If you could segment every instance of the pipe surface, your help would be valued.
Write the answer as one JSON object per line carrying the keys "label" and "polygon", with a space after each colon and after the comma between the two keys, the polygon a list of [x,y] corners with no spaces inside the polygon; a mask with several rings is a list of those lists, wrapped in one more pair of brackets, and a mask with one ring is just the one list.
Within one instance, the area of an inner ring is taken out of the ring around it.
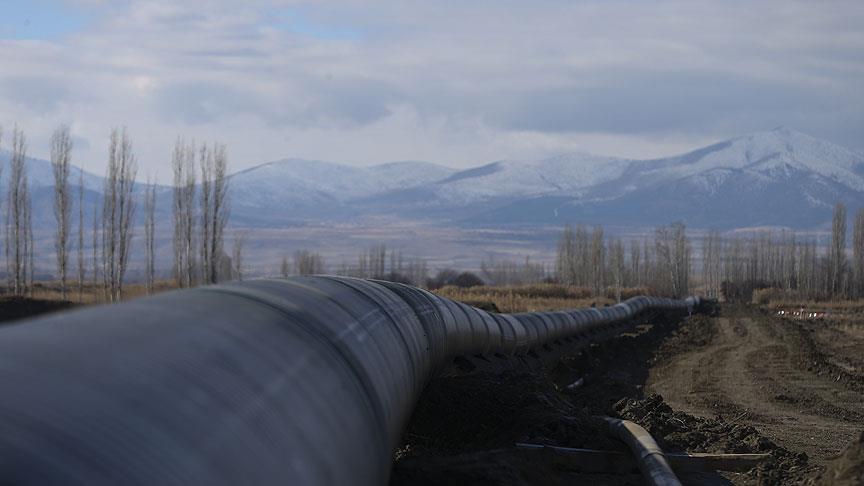
{"label": "pipe surface", "polygon": [[664,453],[649,432],[635,422],[608,417],[603,417],[607,424],[611,433],[627,445],[634,455],[639,468],[648,484],[652,486],[681,486],[681,482],[675,474]]}
{"label": "pipe surface", "polygon": [[0,327],[0,484],[337,484],[370,485],[387,483],[394,451],[416,401],[429,379],[459,356],[496,353],[505,356],[522,356],[560,338],[589,337],[621,325],[646,311],[686,311],[699,304],[698,297],[681,300],[639,297],[602,309],[508,315],[489,313],[407,285],[342,277],[319,276],[240,282],[171,292],[118,305],[85,308]]}

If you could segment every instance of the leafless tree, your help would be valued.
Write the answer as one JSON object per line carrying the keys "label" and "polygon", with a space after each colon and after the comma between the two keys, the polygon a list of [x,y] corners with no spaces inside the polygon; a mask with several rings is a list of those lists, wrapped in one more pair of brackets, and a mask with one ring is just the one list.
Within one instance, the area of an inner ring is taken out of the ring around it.
{"label": "leafless tree", "polygon": [[386,270],[385,266],[387,250],[385,244],[381,244],[373,247],[370,251],[370,266],[369,270],[371,278],[382,278],[385,274]]}
{"label": "leafless tree", "polygon": [[295,273],[299,275],[312,275],[324,273],[324,260],[320,254],[311,252],[307,250],[300,250],[294,253],[294,259]]}
{"label": "leafless tree", "polygon": [[590,260],[591,264],[590,268],[591,284],[594,295],[601,295],[605,288],[606,252],[604,236],[604,229],[599,225],[594,228],[591,238]]}
{"label": "leafless tree", "polygon": [[55,244],[55,250],[57,262],[57,270],[60,281],[61,297],[67,300],[67,284],[71,203],[70,199],[69,178],[70,171],[72,143],[69,126],[63,124],[53,132],[50,143],[50,152],[54,183],[54,203],[53,207],[56,225]]}
{"label": "leafless tree", "polygon": [[655,247],[657,259],[656,282],[653,286],[662,292],[675,297],[684,297],[689,290],[689,278],[691,259],[691,248],[686,235],[686,229],[683,223],[673,223],[672,225],[659,227],[655,232]]}
{"label": "leafless tree", "polygon": [[[559,241],[556,262],[556,272],[559,280],[563,285],[573,286],[577,285],[577,278],[578,274],[577,265],[577,258],[575,244],[575,237],[572,227],[568,225],[564,229]],[[490,281],[484,275],[484,279]]]}
{"label": "leafless tree", "polygon": [[214,144],[213,149],[208,149],[206,145],[201,147],[199,158],[202,178],[201,183],[201,248],[202,264],[205,283],[216,283],[220,280],[219,269],[221,265],[220,259],[223,254],[224,238],[224,231],[228,218],[228,187],[226,150],[224,145]]}
{"label": "leafless tree", "polygon": [[864,208],[860,208],[856,213],[853,229],[853,260],[852,271],[854,280],[853,295],[856,298],[864,297]]}
{"label": "leafless tree", "polygon": [[719,231],[715,230],[710,230],[703,240],[702,250],[703,252],[703,275],[706,288],[706,292],[709,297],[717,298],[720,294],[722,281],[722,241]]}
{"label": "leafless tree", "polygon": [[118,302],[122,299],[123,282],[129,260],[133,230],[132,224],[136,205],[133,195],[137,170],[137,164],[132,149],[132,145],[125,128],[113,130],[110,137],[109,156],[103,199],[102,238],[102,256],[103,278],[110,302]]}
{"label": "leafless tree", "polygon": [[84,284],[86,276],[86,271],[84,255],[84,192],[83,169],[79,169],[78,194],[78,230],[77,253],[77,272],[78,298],[79,302],[83,302],[83,298]]}
{"label": "leafless tree", "polygon": [[625,255],[624,244],[621,239],[616,239],[611,242],[609,251],[610,255],[610,267],[615,293],[616,302],[621,302],[622,288],[624,286],[625,272]]}
{"label": "leafless tree", "polygon": [[100,263],[99,259],[100,237],[100,230],[99,203],[95,202],[93,206],[92,225],[92,255],[91,259],[92,265],[92,284],[95,300],[99,300],[103,295],[104,291],[104,287],[100,287],[101,280],[100,277]]}
{"label": "leafless tree", "polygon": [[642,260],[639,242],[635,239],[630,241],[630,265],[631,285],[638,287],[644,284],[643,279]]}
{"label": "leafless tree", "polygon": [[239,232],[235,234],[232,252],[232,256],[234,273],[234,277],[242,282],[244,273],[243,261],[244,253],[244,247],[247,236],[246,232]]}
{"label": "leafless tree", "polygon": [[174,273],[179,287],[190,287],[194,285],[195,254],[194,238],[195,232],[195,212],[194,205],[196,184],[195,167],[195,143],[186,144],[182,139],[178,138],[175,144],[172,161],[174,179],[173,206],[174,238],[173,242],[174,258]]}
{"label": "leafless tree", "polygon": [[280,274],[283,278],[287,278],[291,273],[291,267],[289,259],[287,256],[283,256],[281,261],[280,268]]}
{"label": "leafless tree", "polygon": [[25,286],[28,297],[32,297],[34,289],[34,268],[35,270],[34,259],[35,252],[32,217],[32,202],[29,191],[29,184],[24,184],[24,220],[25,242],[25,251],[27,258],[27,263],[25,267]]}
{"label": "leafless tree", "polygon": [[145,236],[145,286],[148,294],[152,294],[154,290],[155,278],[155,235],[156,223],[155,219],[156,197],[156,185],[154,181],[148,178],[144,196],[145,216],[144,226]]}
{"label": "leafless tree", "polygon": [[32,232],[28,226],[30,222],[30,201],[25,161],[27,146],[24,133],[16,126],[13,132],[12,146],[6,218],[6,239],[7,273],[9,280],[9,286],[15,295],[23,295],[27,292],[28,278],[28,266],[31,261],[29,253],[32,248],[30,236]]}
{"label": "leafless tree", "polygon": [[490,258],[481,262],[480,270],[482,278],[487,284],[501,286],[533,284],[541,282],[547,275],[547,270],[545,264],[532,262],[530,256],[526,256],[522,262],[517,262]]}
{"label": "leafless tree", "polygon": [[[9,245],[10,241],[9,237],[8,214],[8,206],[7,208],[6,219],[6,223],[4,226],[4,253],[7,272],[7,292],[9,287],[11,287],[8,271],[10,267],[10,250]],[[0,125],[0,149],[2,149],[3,129]],[[0,163],[0,179],[2,179],[3,167]]]}
{"label": "leafless tree", "polygon": [[842,291],[844,284],[846,265],[846,207],[842,202],[838,202],[835,206],[832,219],[832,237],[829,255],[830,263],[830,294],[832,298],[838,296]]}

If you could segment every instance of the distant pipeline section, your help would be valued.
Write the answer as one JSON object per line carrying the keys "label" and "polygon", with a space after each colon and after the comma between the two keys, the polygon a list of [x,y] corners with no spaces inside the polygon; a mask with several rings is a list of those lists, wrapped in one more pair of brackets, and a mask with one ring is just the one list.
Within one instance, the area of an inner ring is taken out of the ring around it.
{"label": "distant pipeline section", "polygon": [[459,357],[481,356],[485,359],[523,359],[568,342],[590,342],[616,333],[650,312],[694,312],[704,303],[697,297],[677,300],[640,296],[610,307],[507,315],[490,313],[406,285],[340,277],[320,276],[243,282],[171,292],[118,305],[87,308],[0,328],[0,483],[27,485],[72,484],[328,484],[386,485],[400,435],[425,384]]}

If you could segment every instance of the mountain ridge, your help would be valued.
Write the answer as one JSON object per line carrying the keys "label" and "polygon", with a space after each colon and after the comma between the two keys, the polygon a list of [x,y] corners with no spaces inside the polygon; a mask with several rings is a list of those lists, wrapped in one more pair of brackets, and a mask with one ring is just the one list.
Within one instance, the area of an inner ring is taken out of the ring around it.
{"label": "mountain ridge", "polygon": [[[231,174],[233,225],[281,227],[302,224],[361,222],[385,218],[464,226],[503,225],[559,225],[569,223],[594,223],[654,225],[681,220],[692,226],[730,228],[768,225],[806,228],[824,225],[836,200],[855,208],[864,205],[864,154],[781,126],[771,130],[743,135],[669,157],[638,159],[601,156],[578,152],[537,159],[504,159],[461,170],[423,161],[400,161],[360,167],[332,162],[290,158],[268,162]],[[28,159],[33,168],[31,186],[52,185],[48,161]],[[97,193],[101,190],[101,178],[85,172],[87,190]],[[160,206],[170,207],[170,187],[160,186]],[[77,184],[77,175],[69,180]]]}

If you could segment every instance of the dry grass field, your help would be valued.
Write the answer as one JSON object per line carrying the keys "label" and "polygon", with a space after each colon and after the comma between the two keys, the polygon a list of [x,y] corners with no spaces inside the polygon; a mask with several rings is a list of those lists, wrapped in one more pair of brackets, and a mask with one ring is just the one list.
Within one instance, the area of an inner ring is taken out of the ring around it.
{"label": "dry grass field", "polygon": [[[576,287],[572,287],[556,284],[535,284],[531,285],[501,287],[483,286],[464,288],[449,286],[432,291],[436,294],[488,310],[496,310],[505,313],[548,311],[588,307],[592,306],[601,307],[605,305],[611,305],[616,302],[614,293],[611,289],[601,296],[592,296],[591,289]],[[648,289],[640,288],[622,289],[622,300],[639,295],[646,295]]]}
{"label": "dry grass field", "polygon": [[[602,296],[592,296],[591,289],[553,284],[535,284],[518,286],[483,286],[464,288],[449,286],[432,291],[436,294],[488,310],[509,313],[558,310],[610,305],[616,303],[614,290],[610,289]],[[45,312],[71,308],[82,305],[103,304],[106,300],[100,288],[88,283],[80,294],[73,284],[66,300],[62,299],[58,283],[50,281],[35,282],[32,295],[25,298],[16,298],[8,297],[0,298],[0,314],[8,316],[4,320],[27,317]],[[139,298],[148,295],[144,284],[129,284],[124,287],[124,300]],[[173,290],[177,288],[174,280],[163,280],[156,283],[155,293]],[[638,295],[646,295],[649,290],[642,288],[622,289],[622,300]]]}

